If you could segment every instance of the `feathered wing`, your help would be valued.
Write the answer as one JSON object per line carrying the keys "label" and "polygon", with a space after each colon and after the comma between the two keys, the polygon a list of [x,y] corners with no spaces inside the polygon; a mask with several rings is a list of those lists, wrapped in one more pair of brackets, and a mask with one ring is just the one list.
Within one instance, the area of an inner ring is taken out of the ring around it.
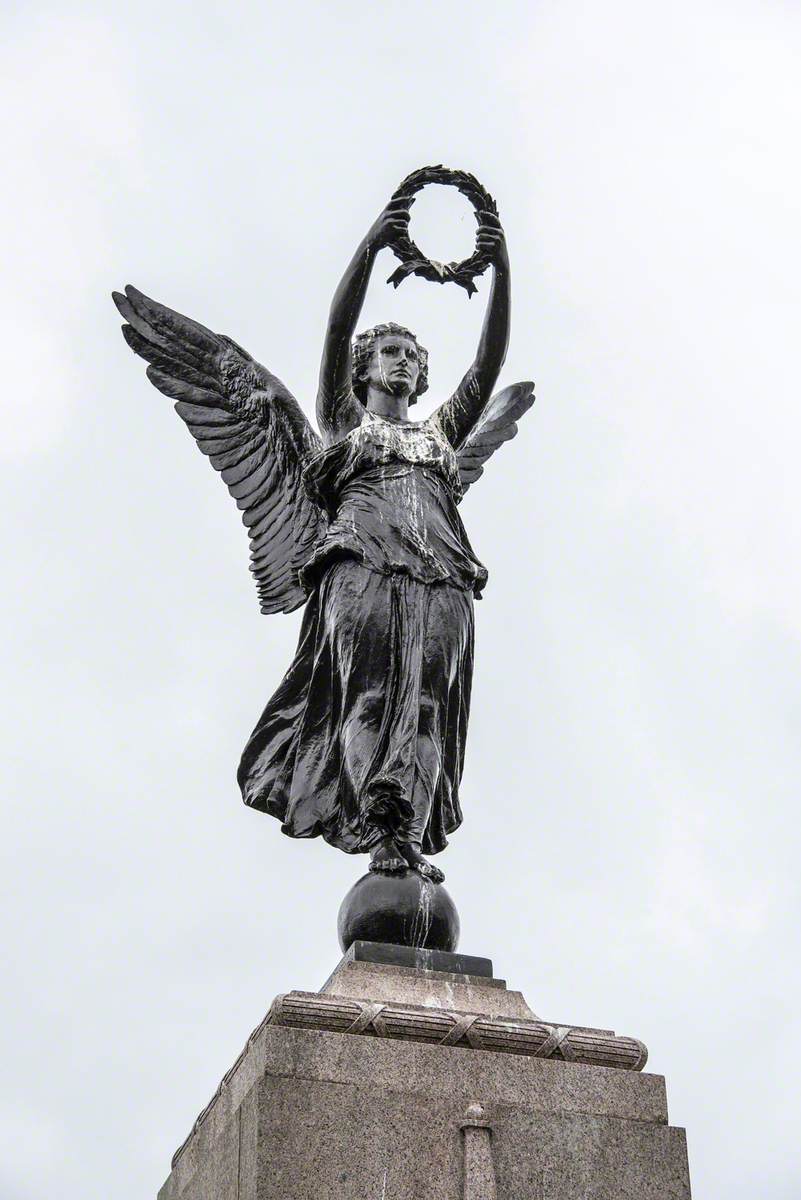
{"label": "feathered wing", "polygon": [[479,419],[457,453],[457,463],[464,492],[481,476],[486,462],[502,443],[513,438],[518,432],[517,420],[534,404],[534,384],[529,381],[511,385],[494,395],[487,403]]}
{"label": "feathered wing", "polygon": [[297,575],[322,534],[326,519],[305,493],[301,478],[302,467],[323,445],[290,392],[281,382],[237,344],[149,298],[130,285],[112,297],[127,323],[121,329],[130,347],[150,364],[146,373],[156,388],[177,401],[174,407],[215,469],[219,472],[241,511],[250,536],[251,570],[256,579],[262,613],[291,612],[307,599]]}

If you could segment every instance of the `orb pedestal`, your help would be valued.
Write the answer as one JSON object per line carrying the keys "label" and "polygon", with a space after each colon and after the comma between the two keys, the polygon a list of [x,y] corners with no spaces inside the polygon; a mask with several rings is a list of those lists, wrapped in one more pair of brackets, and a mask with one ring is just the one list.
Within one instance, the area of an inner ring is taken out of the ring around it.
{"label": "orb pedestal", "polygon": [[400,873],[369,872],[357,881],[344,898],[338,914],[338,936],[344,952],[356,941],[387,943],[418,948],[454,952],[458,944],[460,925],[457,909],[450,895],[442,884],[434,883],[413,869]]}

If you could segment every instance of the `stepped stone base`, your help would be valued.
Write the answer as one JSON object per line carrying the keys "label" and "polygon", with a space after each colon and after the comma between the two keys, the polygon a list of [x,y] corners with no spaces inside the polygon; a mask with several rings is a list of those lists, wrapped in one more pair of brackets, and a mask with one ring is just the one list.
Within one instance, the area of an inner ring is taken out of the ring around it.
{"label": "stepped stone base", "polygon": [[[278,999],[177,1154],[160,1200],[690,1200],[685,1132],[668,1126],[664,1079],[631,1069],[587,1065],[558,1057],[572,1055],[571,1045],[596,1047],[631,1064],[645,1059],[641,1044],[606,1031],[548,1025],[534,1016],[519,993],[508,992],[500,979],[370,960],[369,943],[347,956],[319,994],[295,993]],[[475,1048],[483,1042],[467,1040],[471,1028],[493,1030],[504,1052]],[[287,1025],[286,1021],[331,1021],[332,1005],[338,1020],[351,1021],[344,1031]]]}

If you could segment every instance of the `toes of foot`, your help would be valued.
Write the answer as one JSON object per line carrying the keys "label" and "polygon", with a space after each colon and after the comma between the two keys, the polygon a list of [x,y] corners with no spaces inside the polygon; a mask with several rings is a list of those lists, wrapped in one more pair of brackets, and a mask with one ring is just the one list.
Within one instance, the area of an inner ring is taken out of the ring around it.
{"label": "toes of foot", "polygon": [[407,864],[405,860],[398,858],[386,859],[371,862],[369,868],[370,871],[382,873],[394,873],[403,871],[407,869]]}
{"label": "toes of foot", "polygon": [[428,878],[434,882],[441,882],[445,879],[443,872],[431,864],[427,863],[421,863],[416,866],[419,873]]}

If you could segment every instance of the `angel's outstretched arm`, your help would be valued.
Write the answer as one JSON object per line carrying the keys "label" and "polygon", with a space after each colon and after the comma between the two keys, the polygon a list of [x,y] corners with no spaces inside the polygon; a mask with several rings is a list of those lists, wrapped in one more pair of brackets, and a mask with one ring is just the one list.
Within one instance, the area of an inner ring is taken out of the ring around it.
{"label": "angel's outstretched arm", "polygon": [[455,449],[459,449],[479,419],[490,397],[505,359],[509,340],[510,318],[510,267],[504,234],[497,216],[489,211],[482,211],[477,243],[491,253],[493,275],[488,304],[475,360],[463,378],[456,391],[440,408],[436,415],[441,428]]}
{"label": "angel's outstretched arm", "polygon": [[361,311],[374,262],[379,250],[407,232],[411,197],[402,196],[392,200],[378,217],[357,249],[342,278],[332,301],[322,358],[316,409],[319,424],[326,444],[336,441],[360,423],[363,410],[351,389],[351,343]]}

